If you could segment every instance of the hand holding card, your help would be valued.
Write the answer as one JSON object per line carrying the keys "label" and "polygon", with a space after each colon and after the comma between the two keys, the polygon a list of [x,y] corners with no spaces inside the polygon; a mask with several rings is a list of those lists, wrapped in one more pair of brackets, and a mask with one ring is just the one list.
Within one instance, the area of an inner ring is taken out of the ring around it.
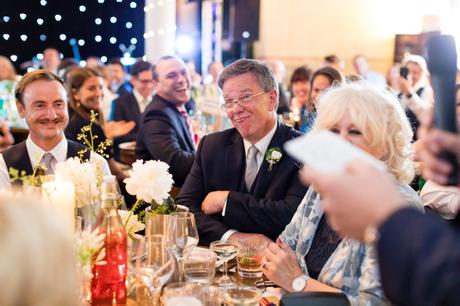
{"label": "hand holding card", "polygon": [[376,159],[372,156],[365,152],[333,133],[328,131],[320,131],[322,132],[313,133],[300,137],[290,141],[285,144],[285,149],[291,156],[316,170],[323,172],[342,172],[348,163],[357,160],[361,160],[365,161],[382,171],[386,171],[386,167],[384,163]]}

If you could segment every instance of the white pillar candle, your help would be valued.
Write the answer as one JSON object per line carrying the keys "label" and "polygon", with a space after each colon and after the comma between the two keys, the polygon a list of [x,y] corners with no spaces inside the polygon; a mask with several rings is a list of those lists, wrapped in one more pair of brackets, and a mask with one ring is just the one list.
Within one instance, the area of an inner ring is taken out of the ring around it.
{"label": "white pillar candle", "polygon": [[56,211],[57,216],[65,222],[68,226],[71,231],[74,231],[75,225],[75,191],[74,184],[70,182],[57,180],[53,181],[46,182],[42,184],[42,196],[45,203],[49,203],[52,208]]}

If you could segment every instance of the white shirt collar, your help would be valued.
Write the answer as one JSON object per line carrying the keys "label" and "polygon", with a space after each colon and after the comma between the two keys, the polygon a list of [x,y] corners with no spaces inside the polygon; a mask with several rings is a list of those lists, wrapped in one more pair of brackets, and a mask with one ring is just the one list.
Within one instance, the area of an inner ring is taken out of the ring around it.
{"label": "white shirt collar", "polygon": [[[140,109],[141,113],[143,113],[147,105],[152,99],[152,95],[149,96],[145,98],[135,89],[133,89],[133,93],[136,99]],[[148,102],[144,104],[143,102],[146,98]]]}
{"label": "white shirt collar", "polygon": [[[276,131],[278,125],[276,120],[275,123],[270,132],[266,134],[263,138],[253,145],[258,149],[258,150],[261,154],[262,157],[265,156],[265,153]],[[252,144],[250,142],[243,138],[244,147],[245,151],[245,155],[247,156],[249,148]],[[259,162],[259,157],[258,159],[258,165],[262,164]]]}
{"label": "white shirt collar", "polygon": [[61,162],[66,160],[67,158],[68,142],[64,136],[61,141],[52,149],[50,151],[46,151],[33,142],[29,135],[26,141],[26,146],[31,163],[33,169],[38,165],[42,158],[44,154],[48,152],[52,154],[57,162]]}

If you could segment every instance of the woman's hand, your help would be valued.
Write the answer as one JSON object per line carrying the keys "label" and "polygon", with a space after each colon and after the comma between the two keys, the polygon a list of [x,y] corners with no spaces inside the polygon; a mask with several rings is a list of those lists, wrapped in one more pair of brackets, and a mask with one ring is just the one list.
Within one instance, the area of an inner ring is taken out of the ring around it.
{"label": "woman's hand", "polygon": [[265,257],[262,262],[262,269],[267,278],[289,292],[293,292],[292,282],[295,278],[302,275],[303,273],[297,260],[296,255],[292,249],[279,238],[276,243],[270,243],[265,252]]}
{"label": "woman's hand", "polygon": [[104,131],[106,135],[107,138],[112,139],[116,137],[123,136],[130,132],[135,126],[136,125],[134,121],[108,121],[104,126]]}

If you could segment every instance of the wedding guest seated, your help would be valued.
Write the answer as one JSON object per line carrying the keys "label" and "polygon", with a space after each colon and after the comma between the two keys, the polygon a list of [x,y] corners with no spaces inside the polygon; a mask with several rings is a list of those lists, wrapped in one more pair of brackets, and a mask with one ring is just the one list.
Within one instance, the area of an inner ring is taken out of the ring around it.
{"label": "wedding guest seated", "polygon": [[35,199],[13,198],[2,191],[0,198],[0,302],[1,306],[36,306],[40,305],[55,306],[78,306],[78,289],[75,256],[73,238],[65,224],[55,217],[56,212],[44,206]]}
{"label": "wedding guest seated", "polygon": [[[64,131],[69,121],[66,90],[60,78],[45,70],[36,70],[25,75],[17,85],[15,90],[16,104],[20,116],[26,120],[29,130],[29,134],[26,140],[15,145],[3,152],[0,157],[0,189],[11,189],[11,183],[9,169],[13,168],[22,171],[31,176],[37,165],[45,165],[47,169],[47,174],[53,173],[56,163],[71,157],[79,157],[78,153],[86,147],[65,137]],[[101,163],[104,174],[110,174],[107,163],[100,155],[88,152],[83,158],[97,161]]]}
{"label": "wedding guest seated", "polygon": [[[292,220],[279,237],[276,243],[271,243],[265,253],[265,261],[263,265],[263,273],[271,280],[288,291],[317,291],[342,292],[347,295],[352,305],[383,305],[387,303],[382,291],[376,254],[374,245],[368,245],[341,236],[328,221],[320,201],[321,196],[314,188],[310,187]],[[411,143],[412,131],[402,108],[396,98],[386,91],[379,91],[372,86],[364,83],[353,83],[331,89],[322,96],[318,104],[318,115],[312,133],[319,131],[328,130],[338,135],[386,164],[389,173],[393,176],[395,184],[408,203],[422,209],[419,197],[408,185],[414,174],[411,159],[412,148]]]}
{"label": "wedding guest seated", "polygon": [[190,76],[184,62],[177,57],[168,55],[159,59],[154,68],[153,73],[154,84],[156,88],[157,92],[152,101],[145,110],[141,127],[138,134],[136,149],[136,158],[146,160],[160,160],[169,164],[171,173],[174,181],[174,185],[178,187],[182,186],[192,166],[195,156],[195,152],[194,133],[190,116],[189,116],[185,106],[190,99]]}
{"label": "wedding guest seated", "polygon": [[[97,138],[88,141],[93,144],[93,148],[96,149],[108,139],[110,140],[117,136],[126,134],[134,127],[135,123],[130,121],[128,122],[123,121],[117,122],[114,121],[105,123],[102,117],[101,107],[102,103],[102,92],[103,80],[99,73],[90,68],[75,68],[69,74],[68,79],[66,84],[69,101],[70,120],[65,130],[65,134],[67,138],[77,142],[84,142],[80,137],[82,127],[90,125],[90,115],[92,110],[97,116],[92,127],[92,134]],[[113,159],[110,145],[104,152],[108,157],[108,162],[111,171],[120,181],[125,176]]]}
{"label": "wedding guest seated", "polygon": [[273,72],[278,83],[279,95],[279,101],[278,105],[277,114],[282,115],[290,112],[290,97],[289,93],[285,87],[283,83],[284,79],[286,75],[286,68],[285,64],[281,61],[276,59],[264,61],[269,65]]}
{"label": "wedding guest seated", "polygon": [[119,58],[112,58],[107,62],[107,67],[109,82],[109,89],[114,93],[118,94],[118,97],[128,93],[132,92],[132,86],[127,80],[125,68]]}
{"label": "wedding guest seated", "polygon": [[135,123],[135,127],[128,133],[114,138],[114,142],[113,146],[116,160],[119,160],[119,151],[118,144],[126,142],[135,141],[140,127],[143,113],[147,106],[152,100],[152,95],[154,88],[152,72],[152,65],[150,62],[142,61],[137,61],[131,68],[131,79],[130,81],[133,86],[132,92],[126,94],[113,101],[112,117],[111,119],[115,121],[131,121]]}
{"label": "wedding guest seated", "polygon": [[270,240],[276,238],[290,221],[307,189],[299,181],[297,173],[300,166],[282,150],[285,142],[301,134],[277,121],[278,88],[276,80],[270,68],[265,64],[256,60],[243,59],[237,61],[226,67],[219,77],[219,86],[223,91],[225,103],[223,107],[232,123],[234,128],[202,137],[194,164],[176,200],[177,204],[187,205],[195,215],[201,244],[207,245],[216,240],[236,240],[254,235]]}

